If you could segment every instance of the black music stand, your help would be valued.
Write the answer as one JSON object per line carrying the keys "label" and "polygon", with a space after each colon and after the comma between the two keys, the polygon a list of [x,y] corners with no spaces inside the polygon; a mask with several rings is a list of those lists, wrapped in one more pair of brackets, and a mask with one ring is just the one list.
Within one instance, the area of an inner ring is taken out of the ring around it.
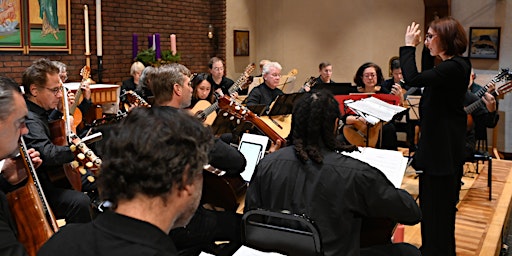
{"label": "black music stand", "polygon": [[293,108],[295,104],[304,94],[299,92],[298,93],[284,94],[278,96],[274,101],[271,106],[270,110],[266,113],[264,113],[270,117],[272,116],[276,116],[292,114]]}

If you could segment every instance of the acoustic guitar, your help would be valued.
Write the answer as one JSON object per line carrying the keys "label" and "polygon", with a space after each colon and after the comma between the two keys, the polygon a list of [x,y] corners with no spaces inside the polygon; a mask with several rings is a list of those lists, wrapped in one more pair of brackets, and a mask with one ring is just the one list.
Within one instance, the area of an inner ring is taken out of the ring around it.
{"label": "acoustic guitar", "polygon": [[343,134],[347,141],[351,144],[356,146],[369,147],[375,147],[379,138],[380,131],[382,127],[381,121],[374,125],[370,126],[369,125],[359,121],[358,121],[353,124],[349,125],[345,124],[343,127]]}
{"label": "acoustic guitar", "polygon": [[221,208],[227,211],[236,212],[244,198],[248,185],[240,175],[232,176],[226,176],[224,171],[218,169],[210,165],[205,165],[203,169],[203,191],[201,200],[202,204],[208,204],[216,208]]}
{"label": "acoustic guitar", "polygon": [[237,119],[237,123],[240,124],[242,121],[251,123],[274,142],[280,141],[282,146],[286,145],[286,140],[282,137],[274,130],[267,125],[266,123],[250,110],[246,107],[237,102],[233,99],[229,97],[226,96],[219,98],[218,102],[220,108],[226,111],[231,117],[229,118]]}
{"label": "acoustic guitar", "polygon": [[90,67],[88,66],[84,66],[80,72],[81,77],[82,75],[82,80],[76,92],[75,97],[74,103],[70,106],[69,110],[69,114],[73,116],[73,122],[71,125],[71,129],[75,134],[77,128],[81,123],[83,119],[83,113],[76,107],[79,105],[79,101],[82,96],[83,92],[82,86],[84,85],[84,84],[88,79],[90,75]]}
{"label": "acoustic guitar", "polygon": [[[467,115],[467,131],[471,130],[474,126],[473,118],[471,114],[476,110],[485,104],[482,99],[481,99],[486,92],[488,92],[496,98],[497,96],[502,95],[509,93],[512,89],[511,82],[508,80],[512,80],[512,72],[507,69],[502,69],[502,71],[492,79],[489,83],[484,86],[478,91],[474,94],[480,99],[465,107],[464,108]],[[508,82],[499,86],[495,87],[495,83],[501,81],[504,77]]]}
{"label": "acoustic guitar", "polygon": [[[217,116],[216,111],[219,109],[218,102],[212,104],[206,100],[199,100],[190,111],[194,115],[206,125],[212,125]],[[237,80],[228,90],[229,94],[236,92],[241,89],[245,89],[253,81],[248,78],[250,78],[250,74],[255,68],[255,64],[251,62],[245,69],[245,70]]]}
{"label": "acoustic guitar", "polygon": [[[481,97],[480,99],[465,107],[464,108],[465,111],[468,115],[468,128],[472,128],[474,126],[471,114],[472,113],[479,108],[485,105]],[[510,81],[506,83],[497,87],[496,89],[491,91],[490,94],[495,98],[499,96],[499,95],[503,95],[508,93],[512,91],[512,82]]]}
{"label": "acoustic guitar", "polygon": [[29,255],[34,256],[40,248],[59,228],[57,224],[56,219],[49,205],[30,157],[27,152],[27,148],[23,138],[20,138],[20,148],[21,158],[16,160],[18,169],[24,168],[27,172],[28,179],[26,185],[15,190],[7,194],[10,210],[17,226],[18,232],[18,240],[23,244]]}

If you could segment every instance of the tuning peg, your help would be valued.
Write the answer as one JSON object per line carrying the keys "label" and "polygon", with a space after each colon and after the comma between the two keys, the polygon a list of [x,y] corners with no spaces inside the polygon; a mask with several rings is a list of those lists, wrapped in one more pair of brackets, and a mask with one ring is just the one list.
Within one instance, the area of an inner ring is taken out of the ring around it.
{"label": "tuning peg", "polygon": [[78,169],[81,174],[84,175],[87,173],[85,169],[86,168],[80,167]]}
{"label": "tuning peg", "polygon": [[232,116],[228,119],[232,121],[233,119],[234,121],[234,116]]}
{"label": "tuning peg", "polygon": [[77,151],[76,150],[76,146],[73,144],[70,145],[70,150],[73,152]]}
{"label": "tuning peg", "polygon": [[93,176],[89,176],[88,175],[87,180],[92,183],[93,181],[94,183],[95,179]]}
{"label": "tuning peg", "polygon": [[90,162],[88,162],[84,165],[88,168],[92,168],[93,167],[93,163],[89,161]]}
{"label": "tuning peg", "polygon": [[79,153],[77,156],[78,159],[83,160],[85,159],[85,155],[83,153]]}
{"label": "tuning peg", "polygon": [[225,111],[223,114],[224,117],[227,117],[228,115],[227,111],[226,113]]}
{"label": "tuning peg", "polygon": [[79,165],[78,161],[75,160],[70,163],[70,164],[72,168],[77,168]]}

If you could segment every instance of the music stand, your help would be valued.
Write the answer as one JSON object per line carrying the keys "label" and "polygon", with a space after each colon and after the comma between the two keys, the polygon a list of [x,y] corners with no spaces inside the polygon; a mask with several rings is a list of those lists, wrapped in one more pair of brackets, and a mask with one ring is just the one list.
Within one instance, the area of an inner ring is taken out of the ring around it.
{"label": "music stand", "polygon": [[271,105],[269,111],[265,114],[269,116],[287,115],[292,113],[295,103],[305,94],[303,93],[293,93],[289,94],[283,94],[278,96]]}

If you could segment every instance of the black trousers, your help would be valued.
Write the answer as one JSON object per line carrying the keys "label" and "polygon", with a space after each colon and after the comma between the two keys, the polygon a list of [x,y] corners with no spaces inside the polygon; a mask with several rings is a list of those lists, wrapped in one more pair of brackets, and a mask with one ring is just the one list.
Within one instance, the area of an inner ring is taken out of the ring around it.
{"label": "black trousers", "polygon": [[455,227],[456,203],[458,199],[460,188],[460,179],[457,169],[453,174],[440,176],[429,175],[424,173],[419,175],[419,191],[420,207],[422,211],[421,233],[422,237],[422,245],[420,249],[423,256],[439,255],[448,256],[455,255]]}

